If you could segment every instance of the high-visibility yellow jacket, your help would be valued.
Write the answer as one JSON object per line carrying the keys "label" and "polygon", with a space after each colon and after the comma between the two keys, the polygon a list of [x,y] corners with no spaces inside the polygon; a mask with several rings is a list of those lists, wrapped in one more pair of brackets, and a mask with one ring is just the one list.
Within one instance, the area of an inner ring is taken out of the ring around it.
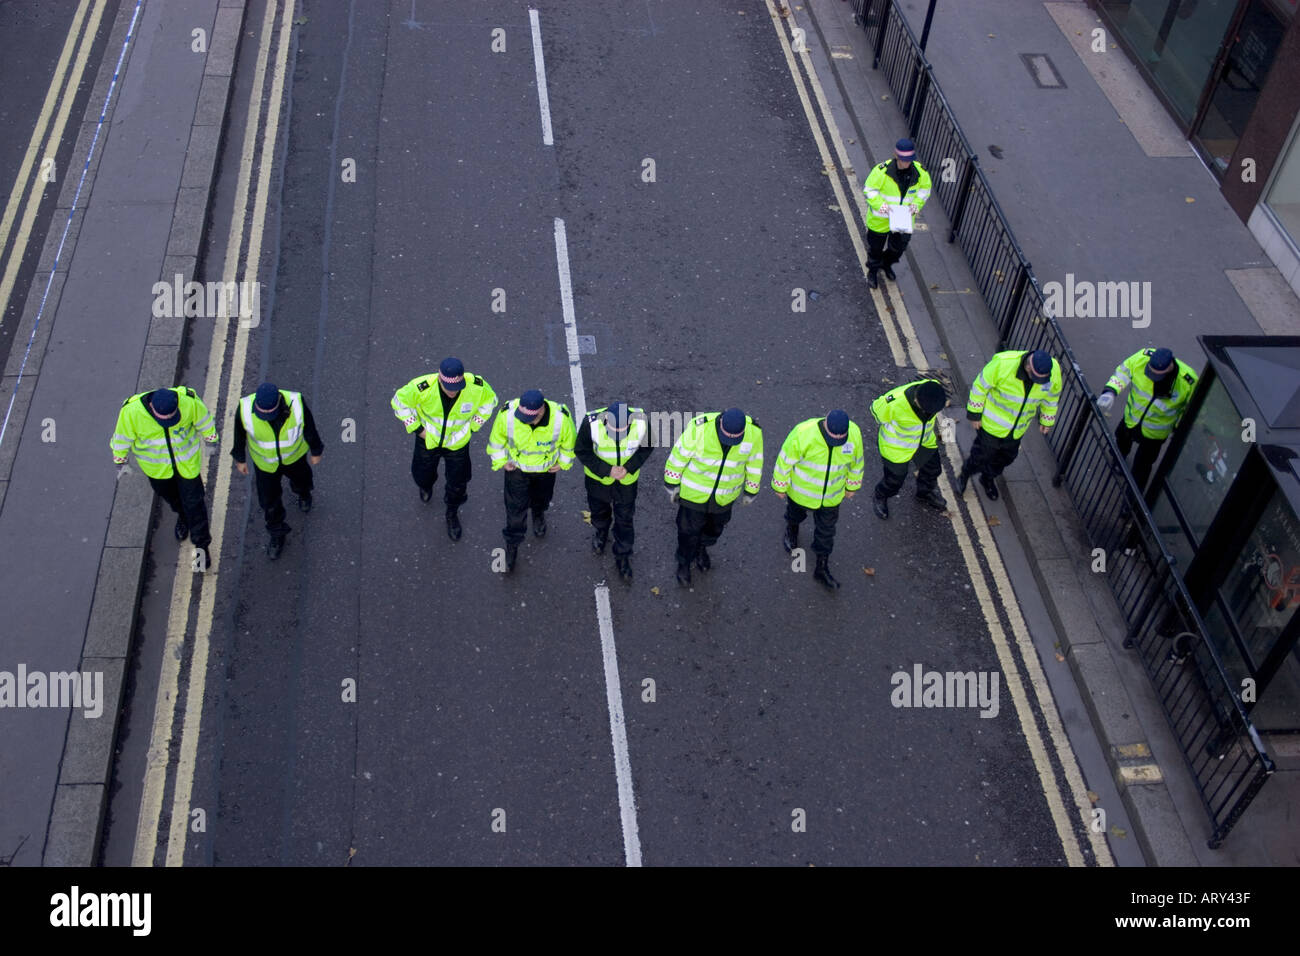
{"label": "high-visibility yellow jacket", "polygon": [[763,459],[763,438],[760,426],[748,416],[740,444],[728,447],[721,446],[715,422],[722,412],[713,412],[696,417],[687,425],[673,447],[665,465],[664,480],[668,486],[680,486],[680,495],[684,501],[706,505],[712,496],[718,506],[725,507],[735,501],[743,490],[752,496],[760,491]]}
{"label": "high-visibility yellow jacket", "polygon": [[395,393],[390,403],[397,418],[402,421],[409,434],[424,428],[426,449],[443,448],[456,451],[469,443],[472,434],[488,422],[498,403],[498,397],[484,378],[465,372],[465,387],[454,397],[445,418],[438,373],[425,374],[414,379]]}
{"label": "high-visibility yellow jacket", "polygon": [[178,472],[182,477],[193,478],[199,475],[202,462],[200,436],[210,443],[217,443],[218,437],[213,419],[200,397],[191,388],[175,387],[179,415],[175,424],[165,429],[154,418],[145,402],[155,389],[131,396],[121,406],[114,434],[110,443],[115,463],[126,463],[128,452],[133,454],[143,473],[149,477],[162,479],[171,477]]}
{"label": "high-visibility yellow jacket", "polygon": [[899,463],[910,461],[921,447],[932,449],[937,448],[936,415],[924,422],[917,414],[906,392],[930,380],[923,379],[899,386],[880,396],[871,405],[872,414],[880,426],[878,433],[878,448],[883,458],[890,462]]}
{"label": "high-visibility yellow jacket", "polygon": [[912,165],[918,172],[917,182],[907,190],[907,196],[901,196],[898,183],[887,173],[894,159],[874,166],[864,184],[863,191],[871,213],[865,218],[868,229],[875,232],[890,232],[888,214],[880,212],[884,204],[895,205],[904,203],[914,205],[918,215],[931,194],[931,177],[919,162],[913,161]]}
{"label": "high-visibility yellow jacket", "polygon": [[1037,413],[1041,425],[1049,427],[1055,424],[1062,381],[1059,362],[1053,357],[1050,381],[1042,385],[1033,383],[1019,375],[1029,351],[1008,351],[995,354],[983,369],[971,388],[967,405],[968,417],[982,420],[981,428],[994,437],[1022,437]]}
{"label": "high-visibility yellow jacket", "polygon": [[834,507],[842,502],[846,492],[855,492],[862,487],[865,461],[861,431],[857,423],[849,422],[847,441],[839,446],[830,446],[824,437],[821,426],[822,419],[814,418],[801,423],[790,432],[782,446],[774,467],[771,485],[776,492],[788,494],[793,501],[806,508]]}
{"label": "high-visibility yellow jacket", "polygon": [[1198,376],[1187,363],[1176,359],[1177,367],[1171,374],[1176,377],[1170,392],[1159,397],[1155,396],[1156,384],[1144,372],[1155,349],[1143,349],[1131,356],[1118,366],[1105,386],[1118,394],[1131,384],[1124,412],[1125,424],[1131,428],[1141,424],[1141,434],[1146,438],[1163,440],[1169,436],[1184,412],[1198,381]]}
{"label": "high-visibility yellow jacket", "polygon": [[240,416],[246,433],[248,454],[257,468],[267,472],[275,472],[283,465],[290,465],[307,453],[308,447],[304,432],[305,426],[302,397],[299,392],[280,390],[280,399],[288,410],[288,416],[277,434],[269,422],[255,415],[253,410],[256,394],[250,394],[241,399],[239,405]]}
{"label": "high-visibility yellow jacket", "polygon": [[[592,441],[592,451],[602,461],[612,466],[626,467],[629,461],[648,440],[648,423],[643,409],[628,407],[628,430],[616,440],[605,427],[606,408],[598,409],[587,414]],[[616,482],[625,485],[635,484],[640,471],[630,471],[621,479],[615,479],[611,476],[600,476],[584,465],[584,474],[601,484],[610,485]]]}
{"label": "high-visibility yellow jacket", "polygon": [[522,471],[535,473],[547,471],[557,463],[562,471],[570,469],[573,463],[576,432],[569,409],[560,403],[548,400],[549,415],[544,424],[530,425],[519,421],[515,416],[518,398],[507,403],[498,413],[491,432],[487,447],[493,471],[503,469],[507,462],[512,462]]}

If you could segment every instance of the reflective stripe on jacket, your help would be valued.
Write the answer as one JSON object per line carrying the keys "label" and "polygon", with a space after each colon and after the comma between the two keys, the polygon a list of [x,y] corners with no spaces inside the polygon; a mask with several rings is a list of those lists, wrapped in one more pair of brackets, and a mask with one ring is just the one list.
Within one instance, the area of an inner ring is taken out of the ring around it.
{"label": "reflective stripe on jacket", "polygon": [[442,448],[456,450],[467,445],[473,434],[489,421],[498,403],[498,397],[484,378],[465,372],[465,387],[452,400],[445,421],[438,373],[433,373],[418,377],[396,391],[390,403],[397,418],[402,421],[409,434],[424,428],[426,449]]}
{"label": "reflective stripe on jacket", "polygon": [[931,177],[919,162],[913,161],[913,166],[918,172],[918,180],[908,191],[906,197],[900,196],[898,182],[886,172],[892,160],[874,166],[864,183],[863,189],[870,211],[866,219],[868,229],[875,232],[889,232],[889,216],[880,212],[883,204],[896,205],[902,203],[914,204],[918,215],[931,193]]}
{"label": "reflective stripe on jacket", "polygon": [[872,403],[871,412],[880,426],[878,433],[878,448],[882,457],[888,461],[898,463],[910,461],[920,447],[937,448],[936,415],[923,422],[913,407],[906,392],[930,380],[923,379],[899,386],[880,396]]}
{"label": "reflective stripe on jacket", "polygon": [[177,423],[165,429],[154,418],[144,401],[156,389],[130,396],[122,405],[110,446],[115,460],[122,460],[132,453],[145,476],[156,478],[168,478],[175,474],[172,464],[173,458],[181,477],[192,478],[199,476],[202,462],[200,437],[214,443],[218,436],[211,414],[194,390],[175,386],[178,404]]}
{"label": "reflective stripe on jacket", "polygon": [[967,408],[970,415],[982,418],[982,428],[991,436],[1021,438],[1037,413],[1041,425],[1049,427],[1055,424],[1062,381],[1059,362],[1053,357],[1050,382],[1042,386],[1027,381],[1019,375],[1029,351],[1007,351],[995,354],[982,370],[971,388]]}
{"label": "reflective stripe on jacket", "polygon": [[1131,428],[1141,424],[1142,437],[1161,440],[1169,436],[1180,419],[1195,389],[1198,377],[1189,365],[1176,359],[1176,368],[1172,373],[1176,378],[1170,393],[1155,398],[1155,384],[1146,374],[1145,369],[1155,349],[1144,349],[1131,356],[1118,366],[1105,386],[1118,394],[1131,384],[1131,388],[1125,406],[1124,423]]}
{"label": "reflective stripe on jacket", "polygon": [[683,500],[706,505],[711,496],[723,507],[735,501],[743,490],[752,495],[760,491],[763,457],[763,441],[761,427],[747,415],[745,430],[739,444],[726,449],[720,444],[715,421],[722,413],[714,412],[697,417],[688,424],[674,445],[665,465],[664,482],[670,486],[679,486]]}
{"label": "reflective stripe on jacket", "polygon": [[[627,434],[616,441],[605,426],[606,408],[598,409],[588,414],[592,441],[592,449],[596,456],[611,466],[624,466],[647,439],[648,425],[644,409],[629,407]],[[601,477],[584,466],[584,475],[604,485],[613,484],[616,480],[611,476]],[[636,483],[639,472],[629,472],[623,479],[617,479],[620,484],[629,485]]]}
{"label": "reflective stripe on jacket", "polygon": [[289,413],[278,434],[273,430],[271,423],[254,414],[255,393],[241,399],[239,405],[241,418],[247,437],[248,454],[256,467],[265,472],[275,472],[281,466],[293,463],[307,453],[308,448],[304,433],[305,424],[301,394],[297,392],[280,390],[281,402],[286,403]]}
{"label": "reflective stripe on jacket", "polygon": [[838,446],[829,446],[821,429],[822,419],[809,419],[792,429],[782,446],[774,467],[771,485],[775,491],[788,494],[793,501],[806,508],[834,507],[842,503],[846,491],[855,492],[862,487],[865,462],[861,431],[856,423],[850,422],[846,442]]}
{"label": "reflective stripe on jacket", "polygon": [[514,414],[518,404],[518,398],[506,403],[497,416],[486,448],[494,471],[502,469],[507,462],[512,462],[521,470],[534,473],[547,471],[557,463],[563,471],[570,469],[573,463],[576,432],[568,407],[553,401],[546,401],[551,416],[545,426],[532,426],[519,421]]}

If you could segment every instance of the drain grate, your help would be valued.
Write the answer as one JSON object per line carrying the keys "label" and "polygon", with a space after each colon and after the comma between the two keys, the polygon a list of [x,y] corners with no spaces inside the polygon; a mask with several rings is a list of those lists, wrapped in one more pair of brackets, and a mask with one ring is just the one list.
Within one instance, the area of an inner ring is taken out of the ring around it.
{"label": "drain grate", "polygon": [[1019,56],[1039,88],[1066,88],[1065,84],[1049,55],[1036,53],[1023,53]]}

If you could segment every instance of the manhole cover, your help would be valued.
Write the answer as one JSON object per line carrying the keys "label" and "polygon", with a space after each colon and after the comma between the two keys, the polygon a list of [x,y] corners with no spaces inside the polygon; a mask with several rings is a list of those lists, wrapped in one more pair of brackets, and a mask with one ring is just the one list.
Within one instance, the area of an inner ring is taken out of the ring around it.
{"label": "manhole cover", "polygon": [[1065,84],[1049,56],[1045,54],[1035,54],[1021,53],[1020,57],[1039,88],[1065,88]]}

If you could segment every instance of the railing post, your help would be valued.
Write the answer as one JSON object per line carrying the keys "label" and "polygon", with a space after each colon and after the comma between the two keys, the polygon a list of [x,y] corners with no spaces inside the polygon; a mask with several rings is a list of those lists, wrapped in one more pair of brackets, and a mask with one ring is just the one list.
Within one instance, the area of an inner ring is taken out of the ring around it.
{"label": "railing post", "polygon": [[893,0],[885,0],[880,17],[874,50],[873,69],[878,69],[883,50],[886,31],[892,11]]}
{"label": "railing post", "polygon": [[1063,449],[1063,453],[1058,458],[1058,467],[1052,482],[1054,487],[1060,487],[1063,482],[1064,476],[1079,445],[1086,428],[1091,407],[1084,397],[1070,437]]}
{"label": "railing post", "polygon": [[967,156],[966,164],[959,189],[958,202],[952,218],[952,223],[948,240],[949,244],[953,243],[961,227],[970,193],[978,158],[972,154]]}
{"label": "railing post", "polygon": [[1007,345],[1007,337],[1015,315],[1023,298],[1028,282],[1030,264],[1022,260],[1018,264],[1018,272],[1016,280],[1004,317],[999,323],[999,331],[1000,349],[1005,349]]}
{"label": "railing post", "polygon": [[911,116],[909,124],[909,136],[915,140],[918,134],[924,109],[924,105],[931,83],[931,74],[932,70],[922,57],[921,62],[921,72],[914,93],[914,99],[911,105]]}

